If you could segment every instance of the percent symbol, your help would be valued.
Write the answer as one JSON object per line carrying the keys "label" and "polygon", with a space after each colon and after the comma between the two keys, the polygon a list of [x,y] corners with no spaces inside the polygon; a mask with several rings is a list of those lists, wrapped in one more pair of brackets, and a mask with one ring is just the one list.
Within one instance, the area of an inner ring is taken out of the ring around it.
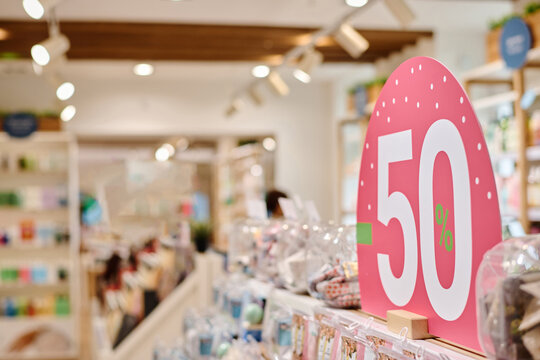
{"label": "percent symbol", "polygon": [[[448,213],[448,208],[445,213],[442,204],[437,204],[435,210],[435,220],[438,225],[442,225],[442,229],[439,243],[442,247],[444,239],[445,248],[449,252],[453,250],[453,235],[451,231],[446,229],[446,225]],[[442,216],[444,212],[444,217]]]}

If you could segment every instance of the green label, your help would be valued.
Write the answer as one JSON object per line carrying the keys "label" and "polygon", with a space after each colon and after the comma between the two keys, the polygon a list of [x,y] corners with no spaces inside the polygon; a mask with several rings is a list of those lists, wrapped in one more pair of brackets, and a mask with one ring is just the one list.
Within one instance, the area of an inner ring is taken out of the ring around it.
{"label": "green label", "polygon": [[356,226],[357,234],[357,243],[360,244],[368,245],[372,245],[372,224],[370,223],[357,223],[357,228]]}

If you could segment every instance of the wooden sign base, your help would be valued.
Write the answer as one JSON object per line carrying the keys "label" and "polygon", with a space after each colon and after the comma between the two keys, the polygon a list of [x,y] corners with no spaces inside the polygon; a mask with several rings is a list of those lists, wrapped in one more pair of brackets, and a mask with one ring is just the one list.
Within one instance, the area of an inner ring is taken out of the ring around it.
{"label": "wooden sign base", "polygon": [[434,338],[428,333],[428,321],[427,317],[423,316],[404,310],[387,310],[387,329],[395,333],[400,333],[403,328],[408,328],[407,337],[414,340]]}

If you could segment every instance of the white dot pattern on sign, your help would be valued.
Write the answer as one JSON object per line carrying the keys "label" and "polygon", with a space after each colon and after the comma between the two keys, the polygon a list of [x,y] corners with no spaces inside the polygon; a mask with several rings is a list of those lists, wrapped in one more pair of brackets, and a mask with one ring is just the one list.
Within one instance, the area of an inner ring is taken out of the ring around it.
{"label": "white dot pattern on sign", "polygon": [[421,107],[420,106],[420,102],[417,102],[417,108]]}
{"label": "white dot pattern on sign", "polygon": [[390,123],[390,117],[387,117],[387,122]]}
{"label": "white dot pattern on sign", "polygon": [[366,149],[369,149],[369,143],[366,143]]}
{"label": "white dot pattern on sign", "polygon": [[379,115],[379,111],[377,109],[376,114],[377,118]]}
{"label": "white dot pattern on sign", "polygon": [[395,81],[396,87],[398,84],[398,79],[396,79]]}
{"label": "white dot pattern on sign", "polygon": [[461,121],[462,119],[462,123],[465,123],[466,122],[466,118],[463,114]]}
{"label": "white dot pattern on sign", "polygon": [[374,164],[372,162],[370,165],[371,170],[372,169],[374,168]]}
{"label": "white dot pattern on sign", "polygon": [[463,104],[464,99],[462,98],[464,97],[460,97],[460,104]]}
{"label": "white dot pattern on sign", "polygon": [[443,82],[446,82],[447,80],[446,76],[443,76]]}
{"label": "white dot pattern on sign", "polygon": [[475,184],[478,185],[479,183],[479,179],[477,176],[475,179]]}
{"label": "white dot pattern on sign", "polygon": [[482,147],[481,143],[478,143],[477,148],[479,151],[483,148]]}
{"label": "white dot pattern on sign", "polygon": [[406,95],[405,99],[405,103],[409,102],[408,101],[408,97]]}
{"label": "white dot pattern on sign", "polygon": [[430,85],[430,89],[433,90],[434,86],[432,82]]}
{"label": "white dot pattern on sign", "polygon": [[371,204],[368,204],[368,210],[371,210]]}
{"label": "white dot pattern on sign", "polygon": [[363,179],[360,184],[361,186],[365,186],[364,185]]}
{"label": "white dot pattern on sign", "polygon": [[395,104],[395,98],[393,98],[392,101],[393,104]]}
{"label": "white dot pattern on sign", "polygon": [[490,199],[492,198],[492,196],[491,192],[488,192],[487,194],[487,198]]}
{"label": "white dot pattern on sign", "polygon": [[383,101],[382,103],[383,109],[385,106],[385,101]]}
{"label": "white dot pattern on sign", "polygon": [[422,66],[423,65],[419,64],[419,70],[422,70]]}
{"label": "white dot pattern on sign", "polygon": [[439,103],[437,101],[435,105],[436,109],[440,108],[439,107]]}
{"label": "white dot pattern on sign", "polygon": [[411,67],[411,74],[415,73],[414,72],[414,68]]}

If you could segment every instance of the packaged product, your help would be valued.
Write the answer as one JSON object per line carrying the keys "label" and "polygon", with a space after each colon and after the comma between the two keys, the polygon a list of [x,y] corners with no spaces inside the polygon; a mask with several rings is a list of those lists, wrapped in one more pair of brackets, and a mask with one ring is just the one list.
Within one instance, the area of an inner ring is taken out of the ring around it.
{"label": "packaged product", "polygon": [[356,248],[356,228],[352,226],[317,225],[313,230],[309,242],[306,266],[309,293],[313,296],[324,301],[329,306],[340,308],[360,308],[360,292],[358,280],[358,266]]}
{"label": "packaged product", "polygon": [[307,291],[307,284],[305,268],[306,260],[306,247],[309,231],[309,226],[300,222],[287,220],[283,222],[277,237],[277,252],[278,280],[276,283],[277,286],[282,286],[295,293],[301,293]]}
{"label": "packaged product", "polygon": [[478,272],[476,285],[479,339],[482,347],[487,356],[492,359],[540,359],[540,236],[528,236],[507,240],[495,246],[485,254]]}

